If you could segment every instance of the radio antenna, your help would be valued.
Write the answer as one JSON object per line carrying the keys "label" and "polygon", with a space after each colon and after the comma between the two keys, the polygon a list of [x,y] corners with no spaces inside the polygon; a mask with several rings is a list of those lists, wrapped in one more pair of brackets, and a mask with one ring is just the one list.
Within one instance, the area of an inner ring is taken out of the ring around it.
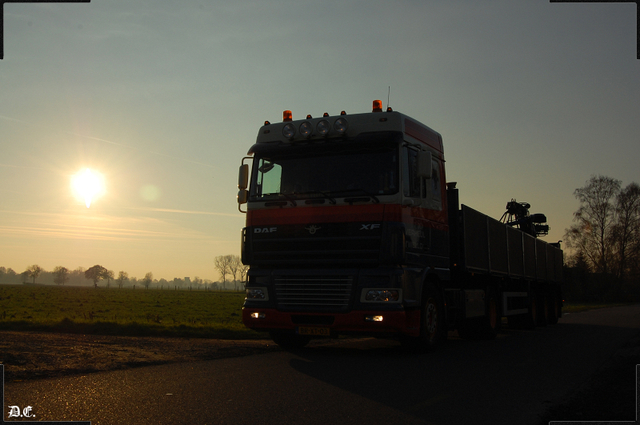
{"label": "radio antenna", "polygon": [[388,86],[388,94],[387,109],[389,109],[390,103],[390,86]]}

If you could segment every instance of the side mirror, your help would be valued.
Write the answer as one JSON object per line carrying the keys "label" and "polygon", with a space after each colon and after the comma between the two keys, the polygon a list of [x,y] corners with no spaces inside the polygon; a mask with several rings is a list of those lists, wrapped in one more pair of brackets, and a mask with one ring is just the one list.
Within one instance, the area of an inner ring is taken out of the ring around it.
{"label": "side mirror", "polygon": [[418,177],[427,179],[431,179],[432,169],[432,153],[425,151],[419,151],[417,159],[417,173]]}
{"label": "side mirror", "polygon": [[240,191],[239,189],[237,196],[237,200],[238,204],[243,204],[247,203],[248,199],[248,191],[245,189],[241,189]]}
{"label": "side mirror", "polygon": [[247,203],[248,199],[248,191],[245,189],[240,189],[238,192],[237,196],[238,208],[239,212],[244,213],[248,212],[247,211],[243,211],[241,208],[242,205]]}
{"label": "side mirror", "polygon": [[249,174],[249,165],[247,164],[242,164],[239,168],[238,187],[241,191],[246,190],[248,186]]}

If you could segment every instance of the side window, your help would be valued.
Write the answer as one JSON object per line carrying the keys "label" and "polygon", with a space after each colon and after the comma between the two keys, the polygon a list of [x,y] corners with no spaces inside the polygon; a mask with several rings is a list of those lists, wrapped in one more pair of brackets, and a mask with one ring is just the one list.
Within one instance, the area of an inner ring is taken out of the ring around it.
{"label": "side window", "polygon": [[442,185],[440,171],[440,165],[437,159],[432,159],[432,170],[430,182],[430,187],[431,193],[430,202],[434,208],[440,210],[442,207]]}
{"label": "side window", "polygon": [[258,169],[257,187],[257,195],[262,196],[280,193],[282,169],[280,165],[264,159],[261,159]]}
{"label": "side window", "polygon": [[417,175],[417,158],[418,154],[416,150],[408,147],[404,147],[403,152],[403,192],[405,196],[412,197],[420,197],[420,180]]}

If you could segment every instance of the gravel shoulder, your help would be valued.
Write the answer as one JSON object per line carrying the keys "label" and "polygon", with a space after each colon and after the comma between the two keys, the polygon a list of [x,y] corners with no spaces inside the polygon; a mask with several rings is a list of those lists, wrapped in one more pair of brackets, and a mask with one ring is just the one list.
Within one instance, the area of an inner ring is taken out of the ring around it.
{"label": "gravel shoulder", "polygon": [[233,340],[185,338],[134,337],[27,332],[0,331],[0,363],[5,366],[5,382],[23,381],[130,368],[134,367],[179,362],[185,362],[250,355],[280,350],[271,340]]}

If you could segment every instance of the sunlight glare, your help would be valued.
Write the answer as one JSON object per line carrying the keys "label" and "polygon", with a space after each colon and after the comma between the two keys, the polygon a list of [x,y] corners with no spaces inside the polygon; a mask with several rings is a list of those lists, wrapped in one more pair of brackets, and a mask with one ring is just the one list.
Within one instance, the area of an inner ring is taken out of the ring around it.
{"label": "sunlight glare", "polygon": [[104,193],[104,178],[100,173],[87,169],[77,172],[72,178],[72,187],[75,193],[80,199],[84,200],[87,208],[90,207],[92,201]]}

